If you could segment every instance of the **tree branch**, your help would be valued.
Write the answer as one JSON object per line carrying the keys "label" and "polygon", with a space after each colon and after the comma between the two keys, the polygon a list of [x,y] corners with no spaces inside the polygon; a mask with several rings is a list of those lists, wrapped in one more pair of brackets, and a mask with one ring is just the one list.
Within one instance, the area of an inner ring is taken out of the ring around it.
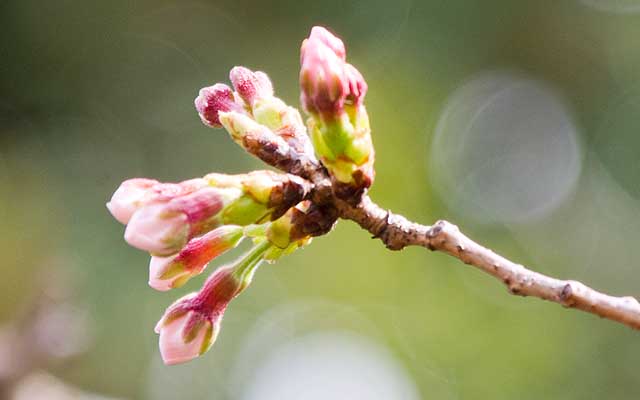
{"label": "tree branch", "polygon": [[616,297],[599,292],[577,281],[556,279],[530,270],[499,255],[475,242],[460,232],[457,226],[443,220],[437,222],[432,226],[426,226],[410,221],[401,215],[395,214],[378,206],[365,194],[355,207],[335,196],[327,171],[315,160],[287,148],[278,153],[272,149],[263,152],[266,144],[257,142],[247,146],[251,152],[269,164],[285,172],[296,174],[310,180],[315,187],[306,198],[332,212],[327,213],[327,226],[332,225],[336,215],[343,219],[352,220],[380,240],[391,250],[400,250],[407,246],[422,246],[434,251],[441,251],[479,269],[503,282],[511,294],[523,296],[530,296],[555,302],[565,307],[579,309],[629,326],[635,329],[640,329],[640,304],[634,297]]}
{"label": "tree branch", "polygon": [[640,329],[640,303],[633,297],[615,297],[597,291],[577,281],[556,279],[530,270],[499,255],[475,242],[460,232],[457,226],[442,220],[437,222],[432,226],[425,226],[409,221],[404,217],[383,209],[371,201],[368,196],[364,196],[360,204],[354,207],[338,200],[333,200],[341,218],[352,220],[372,234],[374,238],[379,238],[389,249],[399,250],[407,246],[421,246],[436,251],[441,251],[461,260],[465,263],[471,265],[500,280],[508,287],[510,293],[522,296],[530,296],[555,302],[569,308],[576,308],[629,326],[635,329]]}

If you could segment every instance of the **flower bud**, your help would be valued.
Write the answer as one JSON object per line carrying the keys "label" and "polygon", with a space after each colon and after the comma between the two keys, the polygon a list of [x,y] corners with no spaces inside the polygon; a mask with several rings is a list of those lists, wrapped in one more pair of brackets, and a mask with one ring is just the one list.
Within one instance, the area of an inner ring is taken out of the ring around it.
{"label": "flower bud", "polygon": [[344,45],[341,40],[322,27],[313,27],[308,39],[303,42],[301,49],[301,63],[300,82],[302,90],[302,104],[309,113],[318,114],[328,121],[333,120],[342,113],[345,103],[354,104],[361,104],[366,93],[367,86],[361,74],[352,65],[345,63],[346,55]]}
{"label": "flower bud", "polygon": [[199,115],[203,123],[211,127],[221,127],[219,116],[219,112],[235,111],[242,112],[243,108],[236,100],[233,91],[226,85],[218,83],[212,86],[203,88],[199,92],[194,102]]}
{"label": "flower bud", "polygon": [[159,345],[162,358],[166,365],[171,365],[185,362],[197,357],[207,351],[214,342],[218,334],[223,316],[230,301],[248,286],[255,270],[262,260],[264,254],[269,248],[269,244],[261,244],[256,246],[248,253],[231,265],[218,268],[207,280],[199,292],[190,294],[183,297],[170,306],[157,324],[155,330],[160,336]]}
{"label": "flower bud", "polygon": [[236,247],[243,237],[243,228],[235,225],[226,225],[218,228],[202,236],[190,240],[184,248],[176,255],[168,257],[153,256],[150,262],[149,285],[155,289],[164,291],[181,286],[191,278],[201,273],[209,262],[226,251]]}
{"label": "flower bud", "polygon": [[155,255],[166,256],[176,253],[192,238],[213,229],[221,224],[221,220],[218,216],[225,206],[239,198],[242,194],[239,190],[231,189],[219,189],[207,187],[183,196],[178,196],[165,203],[157,202],[146,205],[134,213],[125,230],[125,239],[130,245],[149,252]]}
{"label": "flower bud", "polygon": [[106,205],[111,214],[120,222],[124,224],[128,223],[134,213],[138,208],[151,187],[158,184],[158,181],[144,178],[135,178],[124,181],[114,193],[111,199]]}
{"label": "flower bud", "polygon": [[235,66],[230,72],[230,79],[234,88],[240,97],[246,102],[249,107],[253,107],[253,104],[258,100],[273,97],[273,87],[271,82],[267,75],[263,72],[259,71],[254,72],[247,68],[240,66]]}
{"label": "flower bud", "polygon": [[[133,180],[123,183],[108,206],[112,213],[126,223],[125,239],[130,245],[149,252],[154,255],[166,257],[179,252],[192,238],[205,234],[222,225],[245,225],[261,223],[278,218],[287,210],[302,200],[309,192],[311,184],[303,179],[291,174],[282,174],[269,171],[255,171],[249,174],[235,175],[213,174],[175,184],[171,183],[160,183],[149,180]],[[154,265],[162,261],[154,260]]]}
{"label": "flower bud", "polygon": [[192,310],[192,303],[196,302],[198,294],[192,293],[181,298],[168,308],[161,320],[156,325],[155,332],[160,335],[159,342],[159,348],[163,362],[167,365],[173,365],[189,361],[207,351],[215,340],[219,331],[221,317],[206,319],[204,314],[198,310]]}
{"label": "flower bud", "polygon": [[330,171],[334,185],[334,193],[340,198],[357,203],[364,192],[373,183],[374,173],[373,167],[374,151],[371,140],[368,116],[363,103],[367,90],[367,84],[358,70],[347,62],[343,42],[324,28],[314,26],[308,39],[303,42],[301,50],[301,64],[300,83],[302,91],[301,100],[310,117],[307,123],[314,148],[323,164]]}
{"label": "flower bud", "polygon": [[264,126],[283,139],[299,154],[305,154],[308,158],[315,159],[312,147],[300,114],[297,109],[289,106],[280,99],[274,96],[273,88],[271,82],[266,74],[260,71],[255,72],[245,67],[237,66],[230,71],[230,79],[236,91],[237,97],[241,98],[246,104],[253,120],[259,124]]}
{"label": "flower bud", "polygon": [[[248,197],[252,201],[264,206],[269,213],[268,217],[272,220],[277,219],[289,209],[301,201],[309,192],[311,188],[311,184],[303,179],[295,175],[278,173],[266,170],[259,170],[245,174],[237,175],[215,174],[210,174],[204,177],[213,187],[231,187],[241,189]],[[252,220],[248,223],[256,223],[261,222],[258,220]],[[242,211],[247,215],[251,215],[251,212]],[[244,206],[239,201],[237,207]],[[229,220],[228,223],[234,223]]]}

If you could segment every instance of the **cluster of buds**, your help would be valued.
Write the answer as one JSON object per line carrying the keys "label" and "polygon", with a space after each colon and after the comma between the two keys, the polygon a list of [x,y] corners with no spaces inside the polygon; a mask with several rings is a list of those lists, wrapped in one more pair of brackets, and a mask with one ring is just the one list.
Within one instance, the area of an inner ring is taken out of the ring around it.
{"label": "cluster of buds", "polygon": [[259,70],[255,72],[240,65],[231,69],[230,78],[235,91],[225,84],[220,83],[201,89],[198,96],[195,100],[195,105],[201,119],[205,125],[216,128],[223,127],[227,130],[233,139],[237,143],[250,153],[256,154],[255,143],[269,143],[273,146],[289,148],[298,155],[315,159],[314,152],[301,116],[298,110],[289,106],[280,99],[274,96],[273,86],[267,75]]}
{"label": "cluster of buds", "polygon": [[333,195],[349,202],[358,202],[374,179],[373,152],[367,114],[363,104],[367,86],[360,73],[345,61],[345,49],[341,41],[323,28],[315,27],[302,46],[302,68],[300,76],[303,106],[310,115],[306,126],[297,110],[275,97],[272,84],[265,73],[237,66],[230,71],[230,78],[233,88],[221,83],[201,89],[194,103],[200,117],[206,126],[226,129],[233,140],[248,152],[286,173],[259,171],[236,175],[214,173],[178,183],[162,183],[155,180],[138,178],[124,181],[113,195],[107,207],[113,216],[126,226],[124,237],[130,245],[150,253],[149,286],[164,292],[181,286],[202,272],[213,259],[237,246],[246,238],[252,242],[250,250],[233,262],[214,271],[199,291],[183,297],[170,306],[156,326],[163,360],[168,364],[185,362],[205,352],[216,339],[223,315],[230,301],[248,286],[258,265],[263,261],[272,262],[309,243],[313,237],[329,233],[338,217],[334,204],[313,196],[314,186],[321,186],[315,178],[319,172],[323,182],[330,178]]}
{"label": "cluster of buds", "polygon": [[314,27],[308,39],[303,42],[301,50],[301,69],[300,73],[301,103],[310,116],[307,122],[315,150],[324,165],[332,175],[335,195],[345,200],[358,201],[365,190],[371,186],[374,178],[374,151],[371,139],[368,115],[363,101],[368,88],[365,80],[357,69],[346,62],[346,53],[344,43],[323,27]]}
{"label": "cluster of buds", "polygon": [[170,306],[157,324],[155,330],[160,336],[159,345],[162,357],[165,363],[169,365],[185,362],[197,357],[207,351],[214,342],[218,334],[223,315],[230,301],[240,293],[250,284],[256,269],[263,259],[265,254],[271,247],[268,241],[262,241],[249,252],[238,260],[228,265],[220,267],[208,278],[199,292],[191,293],[179,299]]}

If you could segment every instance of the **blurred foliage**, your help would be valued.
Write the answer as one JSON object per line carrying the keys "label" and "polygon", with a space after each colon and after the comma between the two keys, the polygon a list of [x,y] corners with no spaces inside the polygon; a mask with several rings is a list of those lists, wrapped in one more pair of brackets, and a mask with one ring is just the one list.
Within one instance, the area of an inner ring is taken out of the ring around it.
{"label": "blurred foliage", "polygon": [[[636,162],[640,143],[640,14],[608,12],[586,6],[587,1],[380,1],[150,1],[8,0],[0,4],[0,195],[2,268],[0,316],[8,321],[39,293],[33,279],[38,267],[63,268],[81,277],[76,289],[91,314],[94,336],[89,353],[54,374],[85,389],[123,398],[159,398],[152,389],[159,384],[181,398],[238,398],[226,385],[243,340],[261,314],[280,304],[324,300],[356,312],[367,324],[330,319],[315,326],[354,330],[388,347],[409,372],[424,399],[484,398],[501,399],[634,399],[640,396],[637,372],[640,336],[627,328],[537,300],[510,297],[498,283],[452,259],[417,248],[393,253],[351,223],[342,221],[333,233],[277,264],[262,266],[250,290],[232,303],[213,351],[190,365],[168,368],[160,365],[153,325],[176,296],[198,287],[200,280],[175,293],[156,293],[146,285],[148,256],[125,245],[122,228],[103,207],[120,181],[136,175],[176,181],[213,172],[242,172],[261,167],[222,133],[202,126],[192,105],[199,87],[227,80],[228,69],[239,64],[269,73],[280,96],[297,105],[298,47],[313,24],[325,24],[346,41],[351,62],[360,69],[371,86],[367,98],[377,155],[377,180],[370,194],[383,206],[426,224],[443,217],[461,225],[471,236],[511,258],[546,273],[579,279],[611,293],[640,295],[640,282],[634,248],[640,236],[640,163]],[[549,217],[531,224],[487,225],[457,219],[446,198],[432,189],[427,159],[435,126],[449,95],[471,75],[496,68],[519,71],[552,84],[570,105],[584,142],[584,169],[574,196]]]}

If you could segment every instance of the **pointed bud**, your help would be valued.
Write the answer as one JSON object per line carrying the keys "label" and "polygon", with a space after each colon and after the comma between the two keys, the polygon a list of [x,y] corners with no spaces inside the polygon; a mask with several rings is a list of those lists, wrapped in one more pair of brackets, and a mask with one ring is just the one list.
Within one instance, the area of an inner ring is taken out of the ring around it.
{"label": "pointed bud", "polygon": [[277,135],[281,137],[297,152],[315,160],[313,150],[302,119],[297,109],[289,106],[280,99],[274,96],[273,87],[267,75],[260,71],[255,72],[245,67],[237,66],[231,70],[230,77],[237,94],[246,102],[250,109],[253,119],[258,123],[265,126]]}
{"label": "pointed bud", "polygon": [[107,203],[107,207],[113,216],[121,223],[127,224],[133,215],[133,213],[145,205],[155,202],[166,202],[173,198],[191,193],[203,187],[207,187],[207,182],[199,178],[182,182],[178,184],[172,183],[161,183],[155,180],[140,178],[133,178],[123,182],[113,195],[111,200]]}
{"label": "pointed bud", "polygon": [[134,213],[125,231],[125,239],[130,245],[160,256],[167,256],[177,252],[192,238],[213,229],[221,224],[221,220],[217,217],[226,205],[238,199],[241,195],[240,190],[230,189],[204,188],[184,196],[179,196],[165,203],[153,203],[143,207]]}
{"label": "pointed bud", "polygon": [[237,246],[243,237],[243,228],[239,226],[227,225],[218,228],[202,236],[193,239],[176,255],[168,257],[153,256],[150,262],[149,285],[157,290],[164,291],[181,286],[193,277],[200,274],[209,262],[225,252]]}
{"label": "pointed bud", "polygon": [[114,193],[111,199],[106,205],[111,213],[120,223],[127,224],[136,210],[140,206],[143,199],[151,187],[158,184],[158,181],[144,178],[135,178],[124,181]]}
{"label": "pointed bud", "polygon": [[159,344],[162,359],[168,365],[182,363],[197,357],[207,351],[216,339],[224,313],[230,301],[247,287],[251,280],[253,273],[262,260],[264,253],[269,249],[269,245],[263,244],[256,246],[248,253],[231,265],[218,268],[207,280],[200,291],[183,297],[170,306],[157,324],[155,330],[160,335]]}
{"label": "pointed bud", "polygon": [[211,127],[221,127],[219,116],[219,112],[235,111],[242,112],[244,107],[237,103],[232,90],[226,85],[218,83],[213,86],[202,88],[199,93],[194,102],[196,108],[203,123]]}
{"label": "pointed bud", "polygon": [[205,314],[192,304],[197,302],[198,294],[192,293],[183,297],[170,306],[156,326],[155,331],[160,335],[159,342],[159,348],[163,362],[167,365],[173,365],[189,361],[206,352],[216,338],[219,331],[221,315],[218,319],[204,318]]}
{"label": "pointed bud", "polygon": [[301,50],[301,63],[300,82],[302,90],[302,102],[308,113],[319,114],[327,121],[335,120],[342,112],[346,101],[349,104],[361,104],[366,93],[367,86],[361,74],[351,65],[345,62],[346,55],[344,45],[341,40],[322,27],[313,27],[308,39],[304,41]]}
{"label": "pointed bud", "polygon": [[324,28],[314,26],[308,39],[303,42],[301,53],[301,65],[300,81],[302,92],[302,103],[310,115],[308,125],[313,145],[323,164],[331,173],[336,196],[356,204],[368,187],[372,184],[374,176],[373,164],[374,154],[367,113],[363,103],[367,90],[367,84],[358,70],[346,61],[344,46],[340,40]]}
{"label": "pointed bud", "polygon": [[235,66],[230,72],[230,79],[234,88],[240,97],[246,102],[248,106],[253,107],[253,105],[257,100],[267,98],[273,97],[273,87],[271,82],[267,75],[263,72],[259,71],[254,72],[247,68],[240,66]]}

